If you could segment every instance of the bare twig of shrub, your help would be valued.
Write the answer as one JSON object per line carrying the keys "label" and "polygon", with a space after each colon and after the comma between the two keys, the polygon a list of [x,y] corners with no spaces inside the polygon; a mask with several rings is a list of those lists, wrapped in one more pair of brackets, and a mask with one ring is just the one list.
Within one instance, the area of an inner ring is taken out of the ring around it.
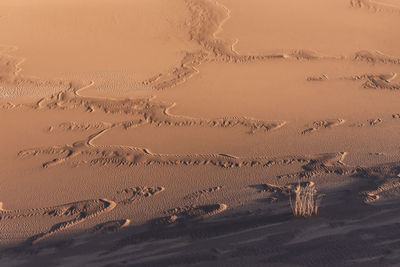
{"label": "bare twig of shrub", "polygon": [[294,216],[301,217],[308,217],[313,215],[317,215],[319,206],[319,202],[322,195],[317,195],[317,190],[313,182],[306,183],[308,184],[302,185],[298,184],[293,191],[289,199],[291,208]]}

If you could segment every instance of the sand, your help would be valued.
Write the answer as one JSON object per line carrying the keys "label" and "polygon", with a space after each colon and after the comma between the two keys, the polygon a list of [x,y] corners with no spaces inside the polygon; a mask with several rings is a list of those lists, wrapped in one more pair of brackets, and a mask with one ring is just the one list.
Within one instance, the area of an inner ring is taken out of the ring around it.
{"label": "sand", "polygon": [[[399,260],[400,145],[400,78],[400,2],[396,0],[279,1],[197,0],[85,0],[3,0],[0,7],[0,266],[395,266]],[[311,217],[294,216],[290,204],[294,201],[296,186],[303,187],[313,185],[318,209]]]}

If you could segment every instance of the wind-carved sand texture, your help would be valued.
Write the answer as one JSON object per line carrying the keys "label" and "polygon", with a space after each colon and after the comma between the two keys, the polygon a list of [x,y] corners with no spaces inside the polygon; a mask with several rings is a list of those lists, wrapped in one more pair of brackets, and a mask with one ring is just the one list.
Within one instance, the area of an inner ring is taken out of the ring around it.
{"label": "wind-carved sand texture", "polygon": [[[349,166],[343,163],[346,153],[339,153],[335,155],[322,155],[318,158],[316,158],[309,163],[302,166],[304,171],[287,175],[281,176],[278,178],[296,177],[303,179],[310,179],[316,176],[332,174],[333,173],[337,175],[346,175],[354,177],[360,177],[371,181],[375,188],[364,192],[360,192],[365,203],[370,204],[380,201],[388,201],[398,199],[400,192],[400,163],[396,162],[368,167]],[[262,192],[272,193],[271,201],[275,202],[283,197],[288,198],[295,188],[295,184],[291,183],[284,186],[280,186],[269,184],[262,184],[251,187],[258,188]]]}
{"label": "wind-carved sand texture", "polygon": [[396,113],[398,114],[392,114],[392,118],[395,119],[400,119],[400,113]]}
{"label": "wind-carved sand texture", "polygon": [[281,186],[270,184],[259,184],[255,185],[252,185],[249,187],[257,189],[259,193],[267,193],[268,195],[269,196],[265,199],[270,203],[275,203],[279,201],[288,201],[289,197],[292,192],[294,187],[291,184],[287,185]]}
{"label": "wind-carved sand texture", "polygon": [[311,76],[307,77],[307,79],[306,80],[310,82],[318,82],[325,81],[329,80],[328,76],[325,74],[321,74],[323,75],[315,76]]}
{"label": "wind-carved sand texture", "polygon": [[318,130],[322,128],[331,128],[336,127],[346,122],[342,119],[337,119],[335,120],[317,121],[313,122],[313,126],[310,128],[306,129],[302,131],[302,134],[306,134],[311,133]]}
{"label": "wind-carved sand texture", "polygon": [[351,6],[355,8],[364,8],[374,12],[388,12],[400,15],[400,10],[399,6],[393,5],[389,3],[385,3],[385,1],[365,0],[351,0]]}
{"label": "wind-carved sand texture", "polygon": [[[121,127],[125,129],[141,126],[147,124],[158,126],[197,126],[227,128],[236,127],[242,127],[247,128],[249,133],[253,133],[260,130],[267,132],[282,127],[286,122],[267,122],[244,118],[220,119],[208,120],[182,117],[169,115],[168,111],[171,107],[164,104],[155,102],[148,99],[132,99],[118,100],[100,99],[80,96],[77,91],[65,91],[40,100],[30,107],[37,110],[64,110],[81,108],[84,111],[92,112],[99,111],[109,114],[122,114],[132,116],[131,120],[110,124],[96,124],[94,128],[103,128],[96,133],[89,136],[87,139],[63,146],[57,146],[26,150],[19,152],[19,157],[34,156],[45,154],[56,154],[63,155],[48,162],[43,163],[43,167],[49,167],[63,162],[79,155],[93,157],[88,163],[92,165],[98,164],[103,165],[112,164],[133,166],[142,163],[149,165],[155,163],[159,164],[186,165],[202,165],[211,164],[220,166],[231,165],[243,165],[252,164],[249,162],[232,162],[228,160],[223,160],[224,156],[203,156],[190,158],[190,157],[169,156],[156,155],[143,148],[127,147],[99,147],[94,144],[95,139],[117,127]],[[88,123],[81,125],[72,122],[60,124],[59,127],[70,131],[78,128],[86,130],[94,126]],[[50,126],[48,131],[52,131],[54,127]]]}
{"label": "wind-carved sand texture", "polygon": [[105,212],[108,212],[115,208],[116,204],[115,202],[104,199],[100,199],[96,200],[90,200],[75,202],[53,207],[34,209],[25,211],[15,210],[10,211],[6,210],[1,210],[1,220],[16,220],[27,217],[39,217],[43,216],[58,217],[68,218],[67,220],[52,226],[48,231],[35,235],[28,239],[29,242],[34,243],[57,233],[98,215]]}
{"label": "wind-carved sand texture", "polygon": [[[43,98],[31,107],[37,110],[50,110],[57,109],[64,110],[81,108],[82,110],[90,112],[100,111],[109,114],[117,114],[132,115],[132,120],[115,124],[111,124],[108,128],[121,126],[125,128],[140,126],[146,124],[151,124],[157,126],[194,126],[217,127],[227,128],[239,126],[247,128],[250,133],[260,130],[268,131],[282,127],[285,123],[284,121],[280,122],[268,122],[246,118],[233,118],[201,119],[170,115],[169,110],[175,105],[169,105],[153,101],[150,99],[127,99],[121,100],[103,99],[80,96],[77,91],[70,90],[59,93],[48,98]],[[77,128],[94,128],[90,125],[84,126],[77,126],[75,122],[59,125],[70,130]],[[96,125],[97,128],[101,128],[102,125]],[[106,124],[103,128],[107,129]],[[69,124],[72,126],[67,126]]]}
{"label": "wind-carved sand texture", "polygon": [[25,61],[9,54],[18,49],[14,47],[0,47],[0,80],[1,88],[0,93],[5,89],[6,92],[4,96],[8,96],[8,94],[12,94],[12,96],[26,96],[30,94],[38,89],[41,91],[41,95],[46,94],[53,93],[62,90],[75,88],[76,89],[80,88],[80,85],[78,83],[71,81],[53,80],[43,80],[39,78],[35,77],[30,77],[25,75],[21,75],[20,73],[22,69],[19,66]]}
{"label": "wind-carved sand texture", "polygon": [[116,196],[112,198],[117,204],[123,204],[125,205],[130,204],[138,200],[150,197],[159,193],[165,190],[165,188],[163,187],[158,187],[154,188],[150,187],[137,187],[133,188],[128,188],[117,192]]}
{"label": "wind-carved sand texture", "polygon": [[380,124],[384,121],[383,120],[379,118],[377,119],[371,119],[367,121],[370,126],[375,126]]}
{"label": "wind-carved sand texture", "polygon": [[[284,59],[291,56],[285,54],[257,55],[240,55],[232,49],[233,43],[218,38],[217,35],[222,29],[223,24],[230,18],[230,10],[217,2],[203,0],[199,1],[185,0],[190,14],[190,18],[187,24],[189,36],[190,40],[196,42],[199,46],[199,51],[190,53],[188,51],[179,65],[168,73],[161,73],[141,83],[145,86],[149,86],[154,89],[159,90],[166,89],[175,86],[184,82],[200,71],[196,68],[204,62],[213,61],[219,61],[231,63],[243,63],[276,59]],[[304,51],[295,51],[292,56],[297,59],[308,58],[317,58],[317,55]]]}
{"label": "wind-carved sand texture", "polygon": [[47,129],[49,132],[58,131],[75,131],[84,132],[92,129],[99,130],[108,126],[107,123],[100,122],[96,123],[85,122],[85,123],[68,122],[64,122],[55,126],[51,126]]}
{"label": "wind-carved sand texture", "polygon": [[322,155],[309,161],[308,163],[302,166],[303,171],[297,173],[280,176],[278,177],[281,178],[291,177],[295,176],[299,178],[311,178],[318,175],[335,173],[336,174],[344,174],[352,172],[345,166],[343,162],[344,159],[347,154],[346,152],[341,152],[337,153],[329,154]]}
{"label": "wind-carved sand texture", "polygon": [[308,161],[307,157],[289,157],[280,159],[254,158],[243,158],[228,156],[223,154],[197,155],[167,155],[151,153],[148,149],[114,146],[116,147],[97,147],[90,144],[93,139],[93,135],[88,141],[77,142],[71,145],[43,148],[25,150],[20,152],[19,156],[24,158],[29,156],[50,155],[59,155],[59,156],[42,164],[44,168],[55,166],[68,160],[72,160],[78,156],[76,164],[80,165],[85,164],[91,166],[133,167],[142,165],[147,166],[153,165],[164,166],[204,166],[208,165],[223,168],[262,167],[267,168],[274,165],[288,165],[296,163],[300,163]]}
{"label": "wind-carved sand texture", "polygon": [[374,63],[374,64],[378,63],[385,64],[399,65],[400,63],[400,58],[393,57],[389,56],[377,51],[375,52],[368,51],[364,50],[355,53],[354,57],[353,55],[353,60],[357,61],[361,61],[369,63]]}
{"label": "wind-carved sand texture", "polygon": [[373,179],[374,188],[366,191],[362,193],[364,202],[370,204],[377,203],[385,201],[396,200],[399,196],[400,166],[399,162],[394,162],[392,163],[383,164],[367,168],[362,168],[358,169],[356,175],[361,177]]}
{"label": "wind-carved sand texture", "polygon": [[204,219],[223,212],[228,208],[226,204],[209,204],[211,205],[195,206],[188,206],[176,208],[166,211],[167,216],[165,217],[159,218],[154,221],[154,223],[159,224],[167,224],[165,225],[182,222],[189,220],[197,220]]}
{"label": "wind-carved sand texture", "polygon": [[[96,1],[60,0],[50,4],[46,1],[6,0],[0,3],[0,171],[0,251],[3,265],[54,266],[293,266],[386,266],[398,264],[400,177],[400,156],[397,144],[400,137],[399,108],[400,41],[398,34],[400,4],[394,0],[341,0],[326,2],[319,0],[296,1],[178,0]],[[312,218],[294,218],[303,213],[290,210],[295,194],[305,188],[317,189],[323,200],[304,213]]]}
{"label": "wind-carved sand texture", "polygon": [[399,90],[400,88],[400,84],[394,83],[391,82],[396,78],[397,74],[396,73],[392,73],[390,74],[366,74],[355,76],[348,78],[347,79],[355,81],[361,81],[363,82],[362,86],[365,88],[370,89],[382,89],[395,90]]}
{"label": "wind-carved sand texture", "polygon": [[[142,82],[142,85],[158,90],[166,89],[181,84],[199,72],[198,68],[202,63],[212,61],[231,63],[247,63],[274,60],[336,60],[341,58],[333,56],[322,55],[314,51],[305,49],[289,51],[286,53],[280,53],[264,55],[242,55],[236,52],[233,48],[234,43],[218,38],[217,35],[222,29],[223,24],[230,18],[231,12],[228,8],[216,2],[205,0],[196,1],[190,0],[185,0],[191,15],[187,24],[190,40],[196,42],[200,47],[200,51],[196,52],[187,52],[179,65],[168,73],[160,73]],[[310,80],[323,80],[328,78],[325,74],[321,77],[317,78],[310,78]],[[356,54],[355,58],[359,59]]]}
{"label": "wind-carved sand texture", "polygon": [[[74,226],[92,218],[111,211],[119,204],[123,204],[126,205],[131,203],[157,194],[165,190],[165,187],[158,187],[154,188],[150,187],[138,187],[134,188],[129,188],[118,192],[111,200],[105,199],[101,199],[87,200],[70,203],[52,207],[26,210],[0,210],[0,221],[7,220],[18,220],[23,218],[38,217],[59,217],[65,220],[52,226],[48,231],[40,233],[29,238],[27,241],[32,244],[42,240]],[[102,232],[111,231],[111,228],[117,230],[126,226],[129,224],[130,220],[125,220],[123,221],[108,222],[103,224],[97,225],[94,229],[95,232]]]}
{"label": "wind-carved sand texture", "polygon": [[212,187],[194,192],[190,194],[185,196],[184,198],[185,200],[189,200],[194,201],[202,198],[206,198],[209,195],[217,192],[223,190],[223,186],[215,186],[217,187]]}

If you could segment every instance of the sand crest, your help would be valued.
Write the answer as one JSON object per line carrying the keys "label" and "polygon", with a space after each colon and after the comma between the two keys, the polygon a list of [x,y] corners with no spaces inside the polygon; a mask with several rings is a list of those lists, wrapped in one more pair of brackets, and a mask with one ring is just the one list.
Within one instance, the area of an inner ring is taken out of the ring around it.
{"label": "sand crest", "polygon": [[9,266],[350,266],[394,266],[399,263],[398,242],[399,238],[400,156],[398,141],[400,137],[400,36],[400,2],[396,0],[302,0],[241,1],[237,0],[85,0],[2,0],[0,6],[0,265]]}

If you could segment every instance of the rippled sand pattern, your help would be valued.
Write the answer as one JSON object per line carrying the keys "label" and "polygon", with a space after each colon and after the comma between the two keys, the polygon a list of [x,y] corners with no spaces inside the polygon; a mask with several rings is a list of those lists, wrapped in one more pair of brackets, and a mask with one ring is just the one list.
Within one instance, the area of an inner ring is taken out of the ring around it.
{"label": "rippled sand pattern", "polygon": [[[400,2],[396,0],[280,1],[198,0],[79,1],[75,0],[6,0],[0,3],[0,207],[0,265],[9,266],[346,266],[395,266],[399,261],[400,150],[397,144],[400,137],[400,49]],[[293,215],[291,208],[296,191],[310,185],[317,194],[318,210],[312,217],[300,218]]]}

